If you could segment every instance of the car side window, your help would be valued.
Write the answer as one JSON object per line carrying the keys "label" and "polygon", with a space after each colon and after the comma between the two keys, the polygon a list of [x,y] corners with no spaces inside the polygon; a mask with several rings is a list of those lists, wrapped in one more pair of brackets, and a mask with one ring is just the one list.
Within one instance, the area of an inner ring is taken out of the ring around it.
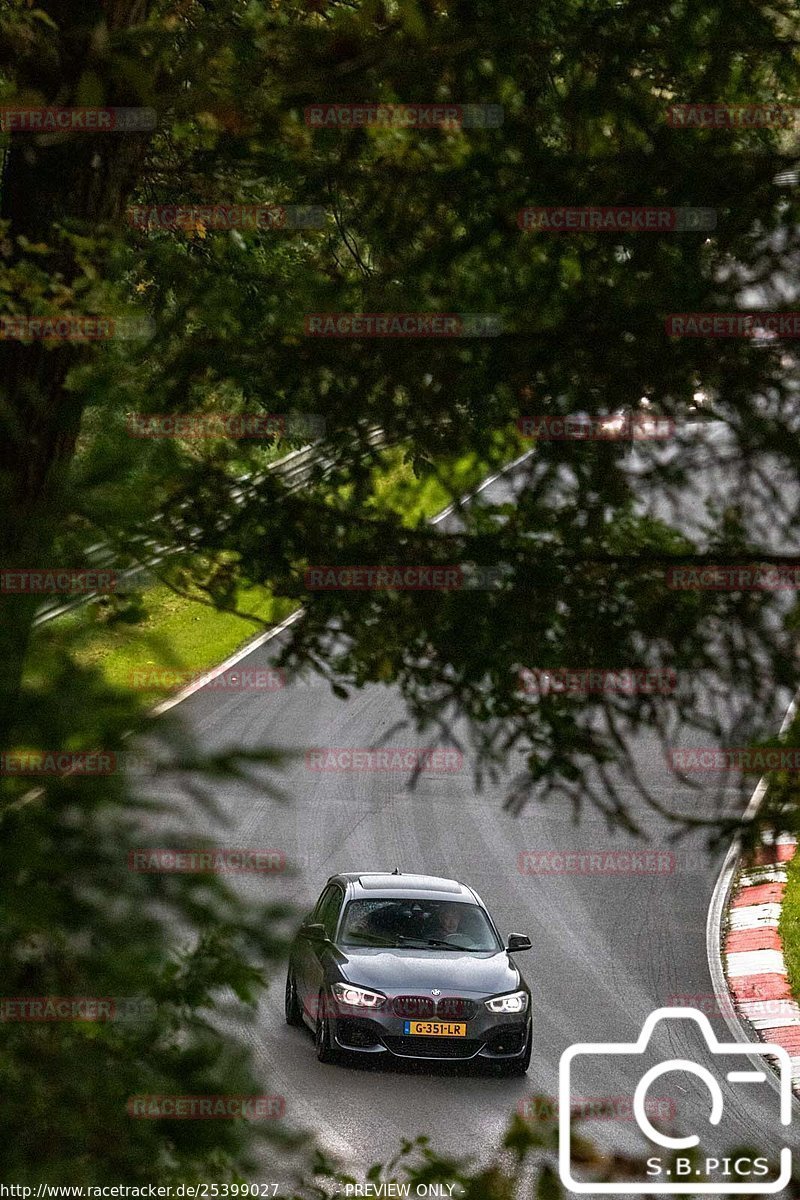
{"label": "car side window", "polygon": [[318,919],[324,926],[327,936],[332,939],[335,933],[336,927],[344,898],[344,894],[340,888],[335,885],[329,889],[329,894],[326,898]]}
{"label": "car side window", "polygon": [[323,923],[324,912],[334,888],[328,884],[321,894],[311,914],[310,922],[315,923]]}

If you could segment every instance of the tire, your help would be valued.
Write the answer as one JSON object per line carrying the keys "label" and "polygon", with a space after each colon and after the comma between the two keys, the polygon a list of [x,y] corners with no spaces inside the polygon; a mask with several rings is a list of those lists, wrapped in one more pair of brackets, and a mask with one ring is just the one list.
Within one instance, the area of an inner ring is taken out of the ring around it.
{"label": "tire", "polygon": [[301,1008],[299,1003],[293,971],[290,966],[287,971],[285,991],[285,1019],[287,1024],[293,1027],[300,1028],[304,1026]]}
{"label": "tire", "polygon": [[505,1063],[498,1064],[499,1073],[504,1077],[511,1078],[517,1078],[525,1076],[530,1065],[532,1054],[532,1028],[529,1030],[526,1049],[522,1057]]}
{"label": "tire", "polygon": [[318,1014],[315,1033],[315,1045],[317,1058],[320,1063],[329,1064],[337,1062],[339,1057],[332,1040],[329,1018],[325,1014],[325,995],[320,994],[318,1005]]}

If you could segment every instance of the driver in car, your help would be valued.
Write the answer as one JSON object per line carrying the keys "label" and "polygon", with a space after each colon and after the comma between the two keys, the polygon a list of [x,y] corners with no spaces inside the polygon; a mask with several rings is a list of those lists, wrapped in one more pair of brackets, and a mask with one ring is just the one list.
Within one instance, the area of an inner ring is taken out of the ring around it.
{"label": "driver in car", "polygon": [[[441,939],[448,940],[453,935],[458,935],[462,930],[462,906],[454,903],[446,902],[437,905],[432,915],[429,936]],[[454,941],[458,941],[458,937],[454,937]]]}

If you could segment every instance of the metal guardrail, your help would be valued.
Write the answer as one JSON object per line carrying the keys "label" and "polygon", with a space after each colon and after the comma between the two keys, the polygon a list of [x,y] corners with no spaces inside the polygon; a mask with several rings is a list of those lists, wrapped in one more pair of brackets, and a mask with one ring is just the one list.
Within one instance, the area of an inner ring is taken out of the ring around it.
{"label": "metal guardrail", "polygon": [[[230,492],[233,502],[240,506],[273,471],[280,476],[288,492],[295,492],[307,483],[316,468],[324,478],[335,467],[335,460],[321,455],[318,443],[312,443],[289,453],[269,466],[260,474],[239,479]],[[145,582],[141,577],[168,557],[180,552],[180,547],[162,545],[143,535],[133,535],[131,541],[134,545],[139,542],[145,557],[133,566],[119,573],[117,594],[141,589]],[[85,605],[97,597],[100,593],[88,592],[64,601],[54,598],[41,604],[32,624],[37,627]],[[86,554],[91,569],[112,569],[115,559],[115,550],[106,543],[100,542],[88,547]],[[368,431],[367,442],[371,448],[385,444],[383,431],[374,426]]]}

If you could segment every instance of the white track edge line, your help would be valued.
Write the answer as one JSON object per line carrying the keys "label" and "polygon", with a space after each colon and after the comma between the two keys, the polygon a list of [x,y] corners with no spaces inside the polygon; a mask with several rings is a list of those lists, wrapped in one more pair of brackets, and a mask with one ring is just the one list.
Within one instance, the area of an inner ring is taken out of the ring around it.
{"label": "white track edge line", "polygon": [[[150,716],[157,717],[175,707],[193,695],[240,661],[269,641],[281,634],[304,615],[305,609],[301,606],[277,626],[258,635],[248,641],[219,665],[210,669],[197,679],[182,689],[175,695],[159,703],[150,710]],[[430,520],[430,524],[434,525],[467,503],[496,480],[522,463],[534,452],[530,449],[522,455],[482,481],[480,485],[448,506]]]}

